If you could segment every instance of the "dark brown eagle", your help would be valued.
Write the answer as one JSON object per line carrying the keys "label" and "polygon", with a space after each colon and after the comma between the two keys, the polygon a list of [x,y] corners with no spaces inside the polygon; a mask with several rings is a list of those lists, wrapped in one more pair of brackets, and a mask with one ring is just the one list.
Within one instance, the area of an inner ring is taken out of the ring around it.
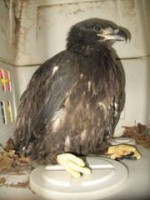
{"label": "dark brown eagle", "polygon": [[94,18],[77,23],[73,26],[68,34],[66,50],[61,52],[48,60],[37,69],[30,81],[27,88],[21,97],[16,124],[16,128],[14,136],[14,140],[17,151],[21,154],[27,155],[36,160],[43,160],[47,163],[55,163],[57,155],[69,152],[78,155],[85,155],[93,153],[98,153],[105,152],[114,133],[114,130],[120,116],[124,103],[124,79],[121,65],[117,64],[116,59],[112,45],[115,41],[123,41],[128,39],[128,35],[126,31],[110,21]]}

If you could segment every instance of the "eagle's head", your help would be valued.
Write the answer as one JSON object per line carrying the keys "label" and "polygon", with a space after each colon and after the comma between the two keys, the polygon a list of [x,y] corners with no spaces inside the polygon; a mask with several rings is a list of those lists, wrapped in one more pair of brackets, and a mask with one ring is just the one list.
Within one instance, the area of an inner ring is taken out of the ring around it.
{"label": "eagle's head", "polygon": [[107,45],[111,45],[116,41],[128,41],[126,40],[130,39],[130,34],[126,29],[116,25],[116,24],[110,21],[96,18],[90,18],[92,19],[85,20],[78,23],[73,26],[72,27],[69,33],[67,43],[67,48],[70,49],[76,49],[80,47],[80,48],[84,49],[85,47],[92,48],[96,48],[106,44]]}

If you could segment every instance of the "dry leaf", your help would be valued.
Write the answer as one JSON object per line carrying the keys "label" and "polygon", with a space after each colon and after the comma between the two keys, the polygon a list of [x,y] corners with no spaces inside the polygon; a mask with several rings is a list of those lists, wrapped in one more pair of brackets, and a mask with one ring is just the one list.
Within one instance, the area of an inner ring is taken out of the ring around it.
{"label": "dry leaf", "polygon": [[11,168],[12,164],[12,158],[9,157],[6,153],[7,152],[3,152],[1,153],[0,154],[0,159],[1,157],[0,162],[0,172],[4,171],[5,170],[9,170]]}
{"label": "dry leaf", "polygon": [[19,157],[18,153],[17,155],[15,151],[16,150],[11,149],[7,151],[5,149],[4,151],[0,153],[0,172],[5,172],[3,171],[7,172],[18,171],[22,171],[28,169],[32,168],[31,167],[31,165],[30,158],[28,157]]}
{"label": "dry leaf", "polygon": [[6,181],[6,179],[2,177],[1,179],[0,177],[0,185],[4,185]]}
{"label": "dry leaf", "polygon": [[123,129],[124,127],[124,132],[123,136],[127,137],[131,137],[135,139],[136,143],[143,146],[147,148],[150,148],[150,137],[149,133],[150,129],[147,126],[140,123],[138,123],[137,126],[133,126],[129,127],[130,126],[124,126]]}
{"label": "dry leaf", "polygon": [[22,157],[24,156],[20,157],[19,160],[18,158],[19,162],[28,164],[28,162],[29,164],[31,160],[30,157]]}
{"label": "dry leaf", "polygon": [[5,148],[6,151],[9,151],[11,149],[15,149],[15,146],[12,138],[10,138],[7,142]]}
{"label": "dry leaf", "polygon": [[10,187],[19,188],[28,188],[29,186],[29,181],[25,181],[27,182],[21,182],[20,184],[20,182],[16,184],[12,184],[8,186]]}

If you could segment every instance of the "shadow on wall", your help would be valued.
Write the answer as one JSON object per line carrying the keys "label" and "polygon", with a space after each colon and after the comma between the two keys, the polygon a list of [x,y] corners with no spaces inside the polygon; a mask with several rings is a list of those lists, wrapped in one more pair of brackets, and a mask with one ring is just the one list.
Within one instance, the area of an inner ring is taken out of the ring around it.
{"label": "shadow on wall", "polygon": [[147,60],[148,60],[147,76],[147,85],[146,83],[147,86],[146,91],[147,91],[146,106],[147,110],[146,115],[146,123],[150,129],[150,87],[149,89],[150,83],[150,55]]}
{"label": "shadow on wall", "polygon": [[148,0],[144,1],[140,1],[138,5],[139,6],[143,7],[143,12],[139,14],[143,14],[140,16],[143,24],[144,24],[145,30],[144,29],[145,35],[145,46],[147,54],[146,56],[147,64],[148,67],[147,68],[146,82],[146,99],[145,112],[146,110],[145,119],[146,124],[150,129],[150,99],[149,101],[150,97],[150,87],[149,89],[150,83],[150,42],[149,38],[150,30],[150,11],[149,13],[150,7],[150,1]]}

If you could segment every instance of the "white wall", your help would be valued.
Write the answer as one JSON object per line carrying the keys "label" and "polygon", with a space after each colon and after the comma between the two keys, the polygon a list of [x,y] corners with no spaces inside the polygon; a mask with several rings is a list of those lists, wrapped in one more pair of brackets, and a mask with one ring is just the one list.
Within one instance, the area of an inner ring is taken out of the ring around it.
{"label": "white wall", "polygon": [[16,98],[17,106],[18,106],[20,98],[22,94],[26,88],[30,79],[31,79],[31,77],[34,72],[39,66],[37,65],[35,66],[27,66],[29,67],[25,66],[16,67],[14,68],[15,74],[15,79],[16,87],[15,85]]}
{"label": "white wall", "polygon": [[140,123],[147,124],[150,128],[150,101],[149,103],[150,95],[150,91],[149,87],[150,83],[150,58],[146,57],[142,57],[144,58],[140,58],[123,60],[122,61],[124,67],[126,79],[126,98],[125,107],[121,118],[116,129],[116,136],[117,136],[121,135],[123,130],[122,126],[130,126],[138,124],[136,123]]}
{"label": "white wall", "polygon": [[131,42],[126,44],[122,49],[122,44],[118,43],[115,46],[118,51],[119,57],[124,58],[138,57],[141,56],[150,55],[149,33],[150,31],[150,1],[148,0],[25,0],[10,0],[6,1],[2,0],[0,2],[0,42],[1,46],[0,51],[0,60],[16,65],[23,66],[38,65],[45,61],[48,58],[65,48],[65,39],[70,26],[82,20],[93,17],[97,17],[107,19],[127,28],[131,32],[132,38]]}

